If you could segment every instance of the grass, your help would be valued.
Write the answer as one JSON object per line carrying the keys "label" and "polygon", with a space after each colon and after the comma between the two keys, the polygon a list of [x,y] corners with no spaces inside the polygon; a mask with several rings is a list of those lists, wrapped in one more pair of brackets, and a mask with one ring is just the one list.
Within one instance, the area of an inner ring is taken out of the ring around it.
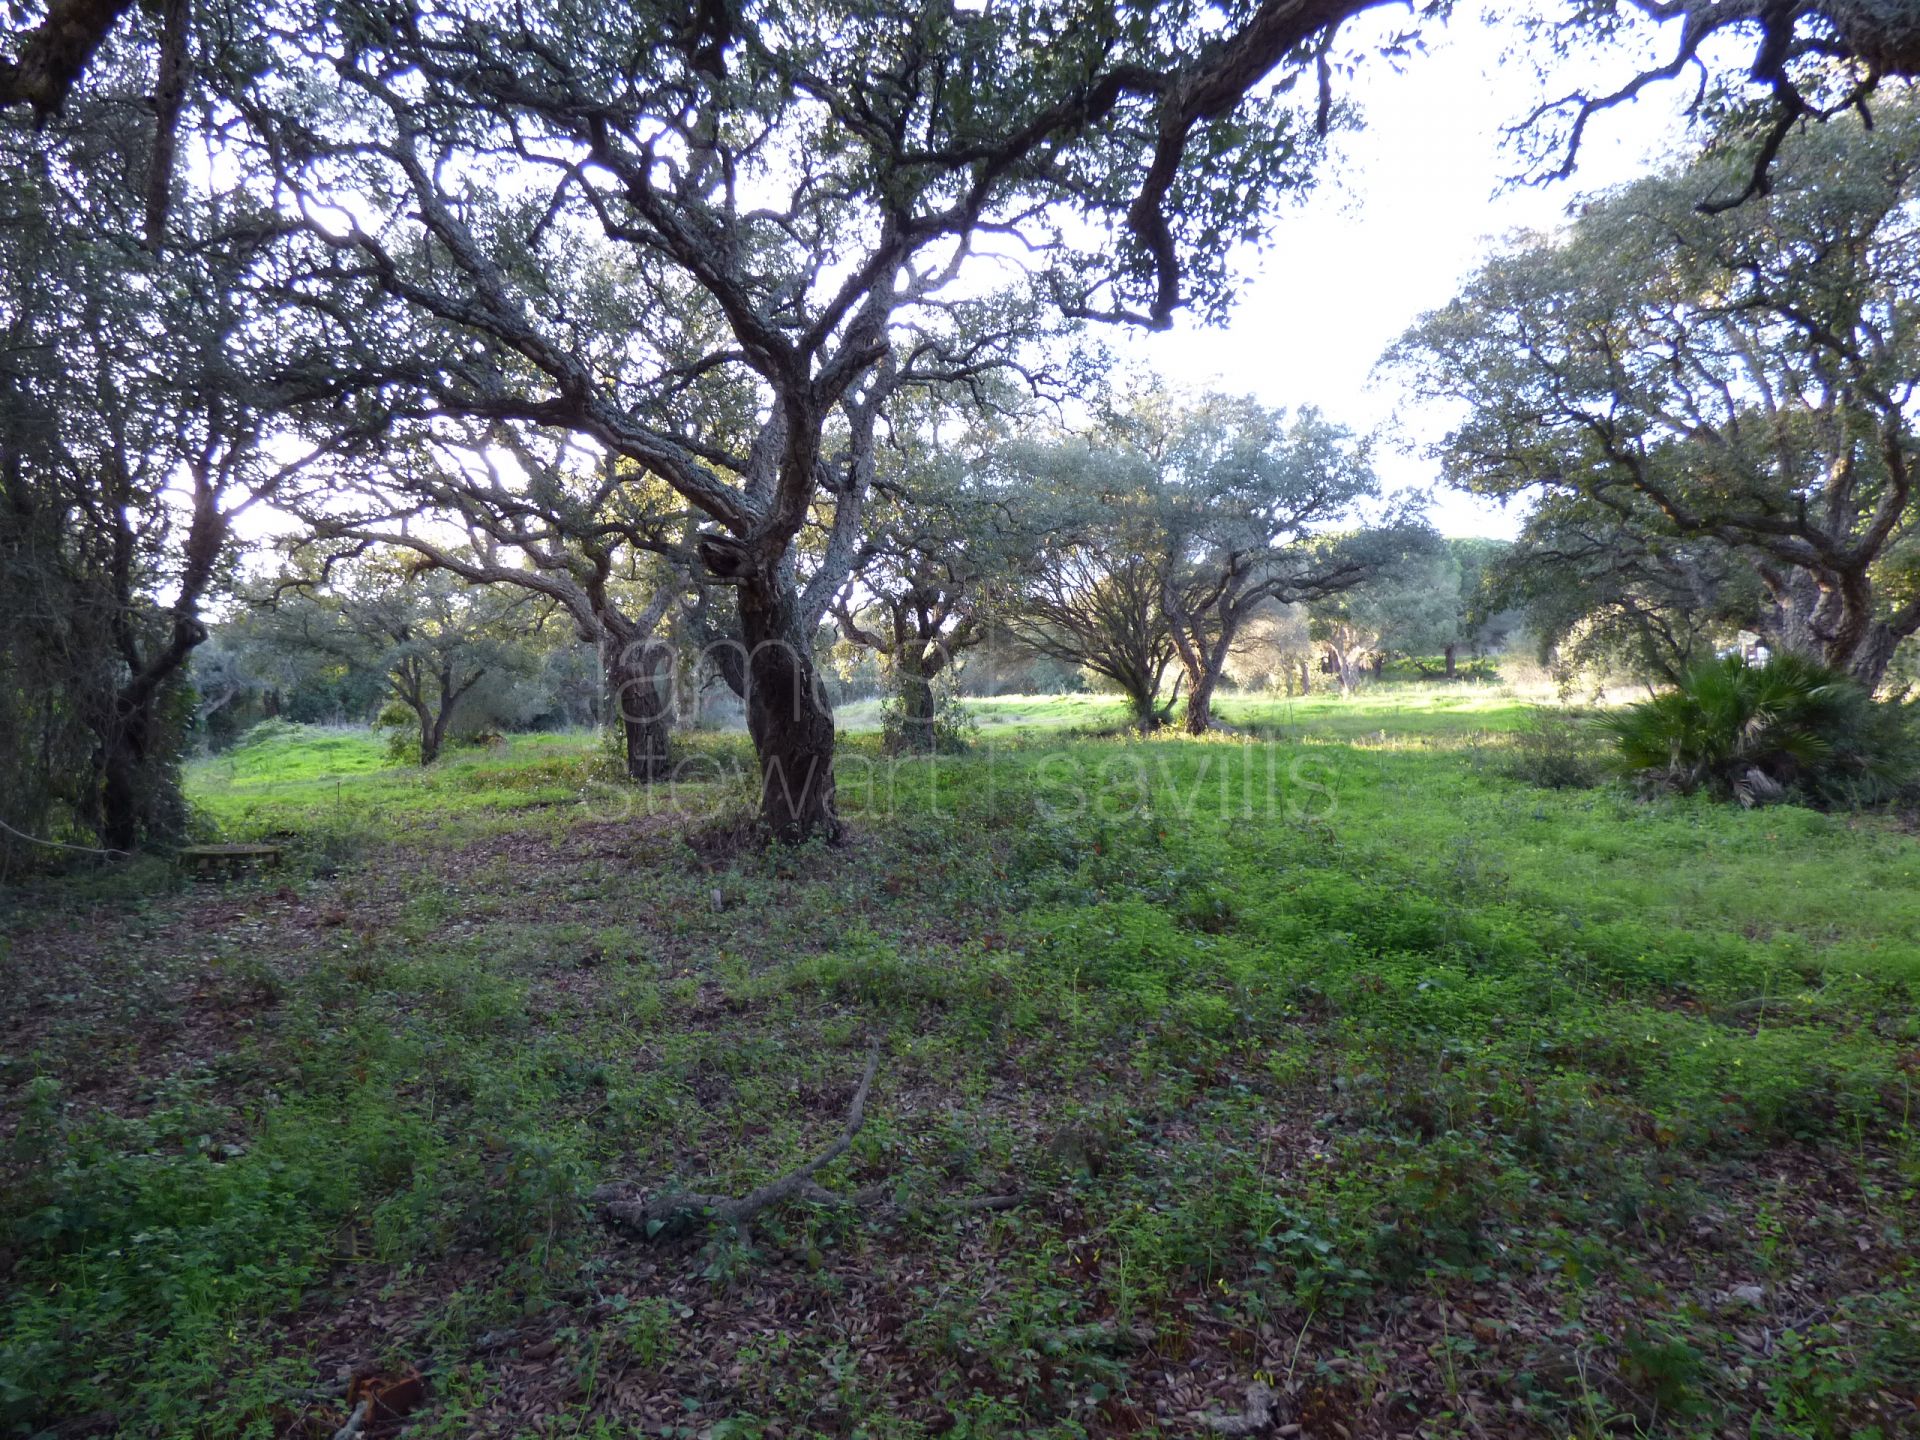
{"label": "grass", "polygon": [[[749,755],[738,735],[689,736],[683,783],[647,796],[615,782],[590,738],[530,736],[423,771],[379,766],[371,739],[290,730],[192,771],[194,803],[223,836],[296,835],[289,869],[218,888],[130,873],[115,892],[68,881],[16,897],[0,980],[20,1000],[0,1034],[7,1314],[0,1324],[0,1433],[328,1434],[346,1418],[341,1370],[428,1382],[409,1435],[1190,1436],[1268,1383],[1307,1435],[1915,1434],[1920,1366],[1920,1160],[1910,1108],[1920,1053],[1920,846],[1888,819],[1633,800],[1623,789],[1534,790],[1506,773],[1523,699],[1491,687],[1425,694],[1387,687],[1352,701],[1226,701],[1237,736],[1090,739],[1119,708],[1097,696],[987,701],[973,756],[887,764],[856,716],[842,747],[847,846],[702,857],[684,837],[744,802]],[[738,1192],[790,1168],[836,1133],[870,1036],[884,1052],[865,1127],[822,1184],[892,1186],[890,1207],[784,1206],[740,1231],[640,1242],[605,1230],[582,1197],[609,1177]],[[942,1197],[1018,1194],[1014,1209],[955,1214]]]}
{"label": "grass", "polygon": [[362,728],[281,725],[275,722],[229,751],[189,763],[188,789],[195,807],[217,828],[256,828],[276,815],[305,824],[332,811],[338,824],[351,814],[442,813],[484,808],[521,808],[575,799],[580,786],[604,770],[599,743],[590,735],[562,733],[515,735],[498,747],[452,748],[431,768],[393,763],[383,738]]}
{"label": "grass", "polygon": [[[1008,695],[968,698],[963,704],[984,733],[1119,729],[1127,723],[1128,711],[1124,701],[1110,694],[1064,694],[1060,695]],[[877,732],[881,727],[881,699],[867,699],[845,704],[836,709],[836,722],[844,733]]]}
{"label": "grass", "polygon": [[[1524,718],[1529,698],[1509,687],[1485,685],[1395,684],[1368,688],[1347,699],[1330,690],[1303,697],[1229,696],[1216,704],[1216,718],[1225,725],[1264,731],[1309,733],[1321,739],[1358,739],[1386,735],[1465,735],[1511,730]],[[969,698],[964,703],[985,737],[1062,732],[1106,733],[1124,729],[1130,721],[1127,703],[1111,694],[1088,693],[1053,695],[1009,695]],[[864,700],[840,707],[835,716],[843,732],[861,733],[880,729],[880,700]]]}

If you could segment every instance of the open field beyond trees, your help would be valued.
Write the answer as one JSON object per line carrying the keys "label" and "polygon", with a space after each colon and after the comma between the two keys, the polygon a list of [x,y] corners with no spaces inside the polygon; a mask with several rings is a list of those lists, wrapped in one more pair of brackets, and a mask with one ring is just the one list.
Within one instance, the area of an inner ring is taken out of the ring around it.
{"label": "open field beyond trees", "polygon": [[[677,782],[635,790],[591,735],[520,736],[422,768],[390,766],[367,735],[280,726],[189,773],[199,823],[227,839],[284,839],[284,867],[224,884],[184,883],[159,859],[17,891],[0,939],[6,1255],[14,1281],[0,1325],[0,1429],[9,1434],[332,1436],[356,1376],[406,1395],[408,1436],[1602,1435],[1899,1435],[1920,1427],[1914,1084],[1920,1063],[1920,846],[1897,818],[1635,798],[1623,787],[1539,790],[1506,773],[1529,708],[1504,690],[1217,705],[1236,734],[1140,740],[1091,733],[1123,712],[1092,696],[982,701],[970,754],[888,762],[854,716],[840,755],[845,843],[772,850],[732,843],[758,783],[744,735],[688,736]],[[877,1046],[863,1124],[816,1180],[832,1197],[773,1205],[742,1224],[613,1229],[587,1198],[606,1181],[741,1195],[830,1147]]]}

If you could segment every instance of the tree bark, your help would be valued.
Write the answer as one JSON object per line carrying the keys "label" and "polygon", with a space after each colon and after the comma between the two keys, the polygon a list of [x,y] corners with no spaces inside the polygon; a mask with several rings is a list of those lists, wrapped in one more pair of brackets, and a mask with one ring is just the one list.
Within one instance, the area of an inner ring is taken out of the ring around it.
{"label": "tree bark", "polygon": [[416,706],[419,735],[419,763],[423,767],[433,764],[439,756],[441,744],[441,728],[426,706]]}
{"label": "tree bark", "polygon": [[626,641],[610,636],[604,641],[604,664],[610,709],[622,730],[626,773],[630,779],[644,784],[669,779],[671,772],[671,727],[673,716],[673,703],[663,684],[671,670],[674,657],[671,645],[655,637]]}
{"label": "tree bark", "polygon": [[1127,690],[1127,696],[1133,715],[1134,726],[1143,734],[1150,734],[1160,727],[1163,717],[1156,704],[1156,696],[1141,686]]}
{"label": "tree bark", "polygon": [[728,537],[708,537],[701,545],[702,559],[715,574],[734,580],[743,642],[746,717],[761,771],[760,816],[770,835],[782,843],[798,843],[816,836],[837,839],[841,828],[835,805],[833,714],[811,655],[811,637],[804,634],[798,596],[790,578],[774,564],[756,563],[746,546]]}
{"label": "tree bark", "polygon": [[158,783],[152,769],[155,734],[161,718],[155,713],[169,683],[194,647],[203,642],[208,632],[192,609],[203,581],[195,577],[193,591],[176,602],[176,614],[168,644],[142,665],[131,638],[124,642],[124,651],[135,674],[114,693],[92,728],[98,742],[99,832],[104,848],[131,852],[154,823]]}
{"label": "tree bark", "polygon": [[1873,617],[1873,591],[1866,577],[1844,577],[1824,585],[1807,570],[1795,570],[1783,579],[1763,573],[1776,606],[1772,624],[1764,633],[1776,652],[1792,652],[1846,673],[1871,692],[1879,688],[1907,625],[1896,627]]}
{"label": "tree bark", "polygon": [[1357,688],[1355,673],[1356,657],[1338,646],[1330,646],[1327,652],[1325,669],[1335,676],[1342,697],[1350,697]]}
{"label": "tree bark", "polygon": [[131,853],[137,845],[142,827],[142,814],[140,777],[145,768],[150,730],[150,715],[147,705],[128,706],[116,700],[114,721],[102,742],[101,809],[101,838],[105,848]]}
{"label": "tree bark", "polygon": [[1211,701],[1217,678],[1217,673],[1212,673],[1191,680],[1187,710],[1185,714],[1185,729],[1189,735],[1203,735],[1211,730],[1213,723]]}
{"label": "tree bark", "polygon": [[1884,679],[1899,641],[1892,629],[1883,623],[1876,623],[1868,631],[1853,654],[1847,667],[1851,677],[1870,693],[1876,691]]}
{"label": "tree bark", "polygon": [[1449,642],[1444,649],[1444,678],[1450,681],[1457,678],[1457,669],[1456,665],[1457,653],[1457,645]]}
{"label": "tree bark", "polygon": [[929,753],[935,748],[935,704],[931,682],[920,661],[904,651],[895,657],[898,690],[902,716],[902,742],[906,748],[918,753]]}
{"label": "tree bark", "polygon": [[122,14],[133,7],[132,0],[55,0],[41,25],[24,34],[17,61],[0,61],[0,108],[26,101],[39,118],[60,110],[68,94]]}

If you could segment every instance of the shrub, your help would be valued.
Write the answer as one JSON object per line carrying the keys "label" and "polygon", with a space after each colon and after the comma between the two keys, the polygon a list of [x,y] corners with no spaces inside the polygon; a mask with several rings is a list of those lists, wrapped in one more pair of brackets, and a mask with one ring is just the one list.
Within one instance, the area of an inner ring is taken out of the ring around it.
{"label": "shrub", "polygon": [[373,723],[374,734],[384,736],[386,762],[391,765],[416,764],[420,762],[420,745],[416,716],[400,701],[390,701],[382,706]]}
{"label": "shrub", "polygon": [[1546,789],[1582,789],[1596,787],[1606,778],[1605,749],[1594,727],[1590,712],[1553,705],[1533,706],[1524,722],[1513,732],[1510,749],[1501,768],[1508,775],[1527,784]]}
{"label": "shrub", "polygon": [[916,732],[907,719],[903,705],[897,697],[884,702],[881,708],[882,746],[886,754],[926,753],[957,754],[967,752],[978,733],[978,723],[954,691],[942,690],[936,694],[935,708],[930,724]]}
{"label": "shrub", "polygon": [[1643,786],[1689,794],[1700,790],[1750,806],[1793,796],[1813,803],[1859,805],[1894,799],[1911,782],[1916,754],[1915,738],[1905,706],[1879,703],[1846,675],[1790,653],[1754,666],[1734,656],[1694,666],[1674,690],[1601,719],[1600,726],[1612,736],[1622,761]]}

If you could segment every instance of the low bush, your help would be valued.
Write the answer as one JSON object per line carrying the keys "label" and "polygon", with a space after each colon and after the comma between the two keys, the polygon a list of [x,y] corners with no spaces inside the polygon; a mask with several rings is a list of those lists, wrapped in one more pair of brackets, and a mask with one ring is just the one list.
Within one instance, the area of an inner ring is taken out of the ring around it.
{"label": "low bush", "polygon": [[1585,789],[1597,786],[1607,778],[1608,771],[1604,740],[1595,729],[1590,712],[1553,705],[1534,706],[1512,734],[1510,747],[1501,768],[1506,774],[1527,784],[1546,789]]}
{"label": "low bush", "polygon": [[397,701],[391,701],[382,707],[373,724],[373,732],[384,737],[386,763],[390,765],[408,765],[421,763],[420,740],[416,717],[406,706]]}
{"label": "low bush", "polygon": [[1817,804],[1855,806],[1892,801],[1912,785],[1920,750],[1907,706],[1879,703],[1845,674],[1789,653],[1755,666],[1733,656],[1693,667],[1674,690],[1601,719],[1600,727],[1612,736],[1621,760],[1643,787],[1689,794],[1702,791],[1749,806],[1790,798]]}
{"label": "low bush", "polygon": [[960,754],[969,749],[979,730],[978,722],[953,691],[937,693],[934,712],[930,721],[913,722],[909,719],[898,697],[887,700],[881,708],[882,747],[887,755],[915,753]]}

